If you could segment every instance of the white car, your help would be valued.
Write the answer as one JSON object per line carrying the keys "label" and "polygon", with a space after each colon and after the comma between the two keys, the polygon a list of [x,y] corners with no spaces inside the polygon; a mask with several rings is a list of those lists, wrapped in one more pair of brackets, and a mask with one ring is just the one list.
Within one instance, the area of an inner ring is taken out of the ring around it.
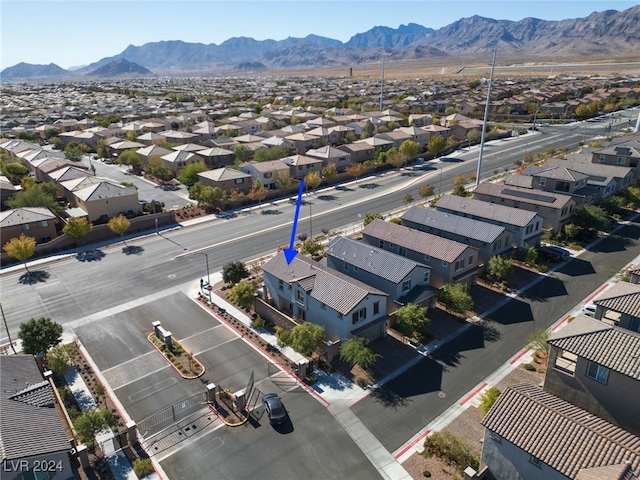
{"label": "white car", "polygon": [[596,305],[592,303],[590,303],[583,305],[582,312],[584,315],[591,316],[595,316],[596,309]]}

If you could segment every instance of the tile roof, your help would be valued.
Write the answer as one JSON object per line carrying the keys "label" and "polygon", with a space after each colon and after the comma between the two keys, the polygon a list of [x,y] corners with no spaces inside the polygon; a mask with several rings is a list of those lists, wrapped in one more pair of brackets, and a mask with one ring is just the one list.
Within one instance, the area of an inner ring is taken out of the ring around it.
{"label": "tile roof", "polygon": [[505,231],[504,227],[474,219],[431,209],[424,208],[413,206],[401,216],[402,220],[419,224],[447,232],[488,243],[492,243]]}
{"label": "tile roof", "polygon": [[385,293],[327,267],[323,267],[317,263],[300,255],[296,256],[291,264],[287,264],[284,254],[280,252],[263,266],[264,271],[288,283],[298,282],[305,291],[310,291],[311,297],[335,310],[343,315],[349,314],[368,294],[388,296]]}
{"label": "tile roof", "polygon": [[162,156],[161,159],[165,161],[174,163],[190,161],[196,161],[202,159],[195,153],[182,150],[176,150],[168,154]]}
{"label": "tile roof", "polygon": [[577,317],[565,327],[551,336],[548,340],[549,344],[578,356],[640,381],[640,334],[619,327],[611,326],[593,318],[582,315]]}
{"label": "tile roof", "polygon": [[362,232],[365,235],[404,247],[411,250],[439,259],[452,263],[468,249],[472,249],[477,252],[477,249],[461,243],[417,230],[387,222],[376,218],[373,222],[369,223]]}
{"label": "tile roof", "polygon": [[436,204],[436,210],[448,210],[483,218],[504,224],[513,225],[523,227],[527,226],[537,215],[536,213],[531,211],[494,204],[470,198],[465,198],[453,195],[444,195]]}
{"label": "tile roof", "polygon": [[104,181],[97,184],[78,189],[74,191],[76,197],[85,201],[99,200],[104,199],[127,196],[134,195],[137,197],[137,189],[134,187],[127,187],[111,182]]}
{"label": "tile roof", "polygon": [[223,168],[225,167],[198,173],[198,177],[202,177],[218,182],[246,178],[251,178],[250,174],[233,169]]}
{"label": "tile roof", "polygon": [[0,227],[4,228],[16,225],[22,225],[26,223],[30,223],[45,220],[52,220],[56,218],[47,208],[39,207],[25,207],[17,209],[9,210],[0,212]]}
{"label": "tile roof", "polygon": [[494,196],[524,203],[558,209],[562,209],[566,205],[572,200],[572,196],[535,189],[510,185],[491,183],[482,183],[473,190],[473,193]]}
{"label": "tile roof", "polygon": [[598,163],[584,162],[577,160],[571,160],[549,159],[545,165],[551,167],[563,167],[571,170],[575,172],[579,172],[583,175],[588,176],[600,176],[618,178],[622,178],[629,174],[632,170],[631,168],[623,166],[602,164]]}
{"label": "tile roof", "polygon": [[399,283],[417,267],[429,268],[429,267],[390,252],[344,237],[340,236],[333,239],[327,247],[326,254],[333,257],[341,260],[358,268],[395,283]]}
{"label": "tile roof", "polygon": [[640,467],[640,438],[581,409],[533,385],[521,384],[509,386],[500,396],[482,422],[485,427],[567,477],[575,478],[581,470],[596,467],[615,465],[631,462],[633,469]]}
{"label": "tile roof", "polygon": [[20,356],[2,355],[0,359],[0,416],[0,461],[22,458],[26,456],[33,456],[56,452],[67,451],[70,447],[66,434],[53,402],[54,394],[49,382],[44,381],[32,356]]}
{"label": "tile roof", "polygon": [[619,313],[624,313],[636,317],[640,317],[640,285],[621,281],[616,283],[615,285],[597,297],[594,303]]}

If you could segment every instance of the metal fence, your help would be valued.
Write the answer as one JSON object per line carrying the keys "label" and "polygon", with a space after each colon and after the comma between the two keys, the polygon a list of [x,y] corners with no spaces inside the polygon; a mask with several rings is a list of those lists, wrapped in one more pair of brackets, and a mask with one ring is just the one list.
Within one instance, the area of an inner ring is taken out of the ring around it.
{"label": "metal fence", "polygon": [[179,421],[189,415],[196,412],[208,403],[207,392],[202,392],[162,410],[146,418],[137,424],[138,430],[143,437],[151,432],[156,432],[171,425],[172,424]]}

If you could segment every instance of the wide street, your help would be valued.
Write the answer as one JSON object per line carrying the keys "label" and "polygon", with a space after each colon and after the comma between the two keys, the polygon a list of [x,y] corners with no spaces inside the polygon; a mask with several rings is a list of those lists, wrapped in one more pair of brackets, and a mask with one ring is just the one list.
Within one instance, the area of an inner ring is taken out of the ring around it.
{"label": "wide street", "polygon": [[[267,361],[189,299],[189,290],[202,278],[232,260],[252,260],[271,253],[289,241],[294,206],[285,200],[224,220],[218,219],[125,241],[135,249],[124,250],[122,241],[93,248],[91,256],[77,257],[72,252],[53,261],[32,262],[29,269],[41,275],[26,277],[23,266],[0,271],[3,310],[14,338],[20,323],[43,315],[65,325],[70,324],[129,413],[137,422],[158,410],[202,391],[203,382],[186,382],[158,359],[144,336],[153,320],[159,319],[180,339],[184,339],[207,367],[206,381],[226,382],[231,388],[242,388],[252,370],[263,391],[279,391],[291,413],[293,430],[281,433],[260,421],[258,425],[231,432],[215,425],[189,441],[190,449],[166,452],[161,463],[171,478],[202,478],[201,473],[215,471],[220,478],[245,478],[259,471],[284,478],[341,476],[346,471],[350,477],[373,478],[376,472],[324,405],[289,381],[283,388],[281,372],[269,372]],[[638,254],[640,224],[634,223],[623,227],[527,291],[525,295],[490,314],[489,330],[472,327],[438,352],[384,386],[382,390],[352,407],[352,411],[391,453],[523,347],[529,332],[550,326]],[[454,160],[435,163],[433,170],[392,172],[306,196],[297,232],[352,231],[368,212],[385,212],[399,208],[407,191],[417,197],[418,186],[429,183],[444,193],[452,188],[452,177],[475,172],[478,149],[455,155]],[[607,125],[606,121],[544,127],[537,132],[486,145],[482,179],[513,167],[514,160],[521,160],[525,151],[543,151],[550,147],[572,146],[601,134]],[[270,460],[285,452],[302,466],[288,475]],[[267,443],[266,451],[257,447]]]}

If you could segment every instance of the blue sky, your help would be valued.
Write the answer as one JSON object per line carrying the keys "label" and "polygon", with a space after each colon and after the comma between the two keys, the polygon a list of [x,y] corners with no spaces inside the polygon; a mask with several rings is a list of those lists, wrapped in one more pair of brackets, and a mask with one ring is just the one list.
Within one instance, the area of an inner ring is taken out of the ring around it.
{"label": "blue sky", "polygon": [[402,24],[414,23],[437,29],[462,18],[477,15],[498,19],[518,20],[529,17],[551,20],[581,17],[606,9],[623,10],[637,5],[639,1],[559,0],[498,0],[494,1],[436,0],[344,0],[340,1],[298,0],[263,1],[233,0],[108,0],[0,0],[0,69],[22,62],[37,64],[55,63],[64,68],[83,65],[120,53],[130,44],[138,46],[150,42],[169,40],[219,44],[232,37],[245,36],[259,40],[270,39],[278,40],[315,34],[345,41],[354,35],[380,25],[396,28]]}

